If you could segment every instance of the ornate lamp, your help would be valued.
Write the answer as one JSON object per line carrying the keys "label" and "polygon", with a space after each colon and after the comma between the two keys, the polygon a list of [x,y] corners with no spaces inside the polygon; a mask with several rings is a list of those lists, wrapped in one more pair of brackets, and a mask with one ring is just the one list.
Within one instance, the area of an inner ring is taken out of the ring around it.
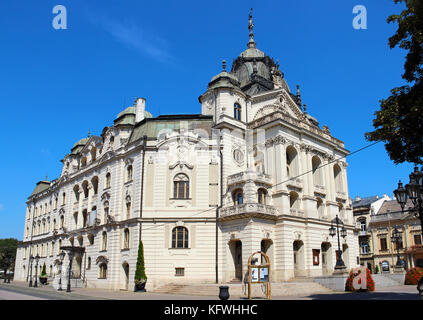
{"label": "ornate lamp", "polygon": [[40,257],[38,254],[35,257],[36,265],[36,269],[35,282],[33,287],[38,287],[37,283],[38,271],[38,264]]}
{"label": "ornate lamp", "polygon": [[401,232],[397,229],[399,228],[395,227],[394,228],[393,232],[391,236],[391,241],[394,243],[396,243],[397,253],[397,258],[396,267],[402,267],[402,265],[400,259],[399,248],[399,244],[401,237]]}
{"label": "ornate lamp", "polygon": [[59,255],[60,263],[61,263],[60,266],[60,271],[59,286],[58,291],[62,291],[62,271],[63,261],[65,256],[65,252],[62,250]]}
{"label": "ornate lamp", "polygon": [[336,231],[334,226],[333,225],[332,223],[331,226],[329,229],[329,235],[332,237],[336,235]]}
{"label": "ornate lamp", "polygon": [[394,194],[397,201],[400,205],[402,209],[403,211],[408,198],[408,194],[406,189],[403,188],[403,185],[401,181],[399,181],[398,186],[398,188],[394,190]]}
{"label": "ornate lamp", "polygon": [[344,223],[343,225],[340,233],[342,238],[345,238],[347,235],[347,231],[344,226]]}
{"label": "ornate lamp", "polygon": [[405,186],[407,192],[409,197],[412,201],[414,205],[416,205],[418,200],[419,199],[421,194],[420,190],[420,186],[417,182],[415,177],[414,174],[410,174],[410,183]]}
{"label": "ornate lamp", "polygon": [[32,287],[33,286],[32,279],[32,274],[33,262],[34,258],[32,254],[31,254],[29,258],[30,262],[30,276],[29,287]]}

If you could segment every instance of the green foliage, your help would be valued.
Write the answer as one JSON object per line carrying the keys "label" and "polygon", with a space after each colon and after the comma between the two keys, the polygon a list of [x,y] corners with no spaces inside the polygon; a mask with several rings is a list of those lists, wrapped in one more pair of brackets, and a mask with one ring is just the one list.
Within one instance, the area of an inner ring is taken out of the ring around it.
{"label": "green foliage", "polygon": [[379,268],[377,264],[375,268],[375,273],[378,274],[379,272]]}
{"label": "green foliage", "polygon": [[396,164],[406,162],[418,163],[423,164],[423,42],[423,1],[419,0],[394,0],[394,3],[405,2],[407,8],[398,15],[391,15],[387,20],[388,23],[394,22],[398,24],[398,28],[395,34],[389,38],[389,45],[391,49],[397,46],[408,51],[404,67],[404,74],[401,76],[410,84],[400,87],[391,90],[391,96],[380,101],[380,110],[375,113],[376,118],[373,121],[373,125],[376,130],[371,132],[367,132],[365,136],[368,141],[384,141],[386,149],[391,159]]}
{"label": "green foliage", "polygon": [[5,271],[7,270],[11,270],[13,269],[16,256],[17,247],[18,243],[18,240],[13,238],[9,238],[5,239],[0,239],[0,269]]}
{"label": "green foliage", "polygon": [[143,244],[142,241],[140,241],[138,251],[137,261],[135,275],[135,282],[136,284],[140,283],[145,282],[147,281],[147,277],[145,273],[144,256]]}
{"label": "green foliage", "polygon": [[40,275],[40,277],[47,277],[46,269],[46,265],[44,262],[43,266],[42,271]]}

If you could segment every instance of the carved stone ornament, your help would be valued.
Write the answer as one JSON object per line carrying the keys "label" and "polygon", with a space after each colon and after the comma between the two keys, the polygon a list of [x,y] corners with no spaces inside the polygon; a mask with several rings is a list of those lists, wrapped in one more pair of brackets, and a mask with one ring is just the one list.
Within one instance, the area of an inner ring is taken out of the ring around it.
{"label": "carved stone ornament", "polygon": [[240,147],[235,147],[232,151],[233,158],[235,162],[239,165],[242,165],[244,162],[245,155],[244,154]]}

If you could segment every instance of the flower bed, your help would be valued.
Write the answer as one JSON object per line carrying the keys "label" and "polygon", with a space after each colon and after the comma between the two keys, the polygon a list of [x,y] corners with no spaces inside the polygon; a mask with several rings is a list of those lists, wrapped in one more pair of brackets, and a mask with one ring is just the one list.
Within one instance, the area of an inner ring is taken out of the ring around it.
{"label": "flower bed", "polygon": [[418,283],[418,282],[423,275],[423,268],[417,267],[413,267],[415,268],[408,269],[406,273],[404,285],[417,285]]}
{"label": "flower bed", "polygon": [[[350,291],[352,292],[357,290],[353,287],[353,279],[361,274],[361,270],[353,270],[355,269],[351,270],[348,278],[345,285],[345,291]],[[374,291],[375,289],[375,284],[373,279],[368,268],[366,268],[366,273],[367,289],[361,289],[357,291],[360,291]],[[361,279],[359,279],[357,283],[361,284]]]}

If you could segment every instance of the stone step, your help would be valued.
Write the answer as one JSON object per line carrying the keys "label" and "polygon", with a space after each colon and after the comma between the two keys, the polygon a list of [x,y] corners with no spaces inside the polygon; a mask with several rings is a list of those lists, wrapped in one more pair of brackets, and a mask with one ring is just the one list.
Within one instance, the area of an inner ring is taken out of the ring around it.
{"label": "stone step", "polygon": [[[218,285],[214,284],[195,285],[171,284],[164,285],[154,289],[150,292],[158,293],[169,294],[204,295],[213,296],[218,296],[219,292],[219,285],[228,285],[229,289],[230,295],[234,296],[242,296],[246,295],[248,286],[243,284],[234,284],[228,283]],[[271,287],[272,295],[279,296],[277,295],[284,296],[295,295],[306,296],[311,294],[326,293],[332,292],[333,291],[319,284],[309,280],[310,281],[271,283]],[[253,284],[253,295],[259,295],[265,292],[265,285]]]}
{"label": "stone step", "polygon": [[404,284],[389,277],[389,275],[377,274],[373,274],[372,277],[375,283],[376,290],[378,288],[384,287],[395,286],[397,286],[402,284]]}

